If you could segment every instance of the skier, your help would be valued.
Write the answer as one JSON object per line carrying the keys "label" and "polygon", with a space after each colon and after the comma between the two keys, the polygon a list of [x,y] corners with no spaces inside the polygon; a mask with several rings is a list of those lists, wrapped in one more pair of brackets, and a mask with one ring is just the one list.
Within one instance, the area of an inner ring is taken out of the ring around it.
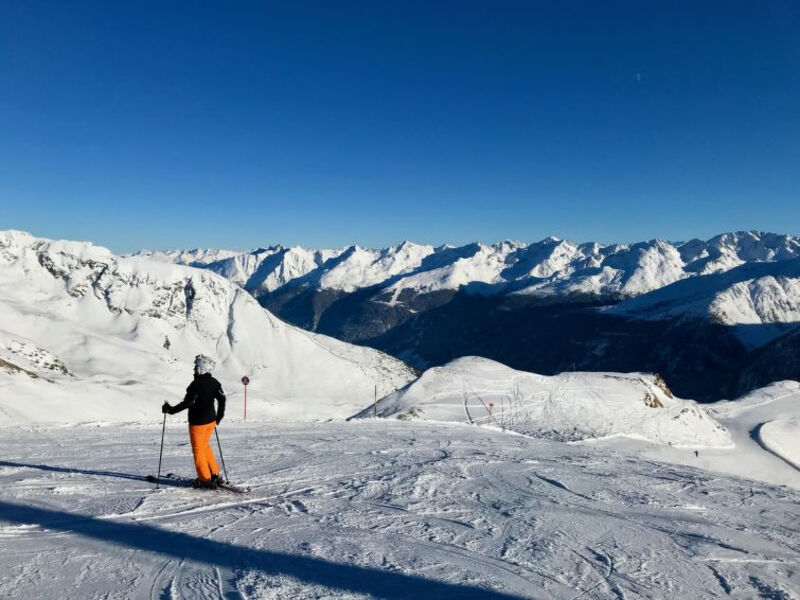
{"label": "skier", "polygon": [[[192,486],[216,489],[222,482],[219,476],[219,468],[209,442],[215,428],[224,417],[226,398],[221,385],[211,374],[215,364],[211,358],[203,355],[197,355],[194,362],[194,379],[187,388],[184,400],[174,407],[165,401],[162,407],[162,413],[174,414],[188,408],[188,417],[190,438],[197,475],[197,477]],[[215,398],[219,407],[215,412],[214,403]]]}

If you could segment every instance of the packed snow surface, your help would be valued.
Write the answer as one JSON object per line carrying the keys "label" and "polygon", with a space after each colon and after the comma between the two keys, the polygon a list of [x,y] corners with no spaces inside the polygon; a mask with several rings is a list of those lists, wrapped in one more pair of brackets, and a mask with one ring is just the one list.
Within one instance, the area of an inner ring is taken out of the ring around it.
{"label": "packed snow surface", "polygon": [[800,470],[800,420],[793,418],[788,420],[777,420],[764,423],[759,429],[758,433],[759,439],[764,447]]}
{"label": "packed snow surface", "polygon": [[361,408],[378,393],[383,395],[406,384],[415,375],[405,364],[387,355],[290,326],[264,309],[243,289],[208,270],[157,262],[140,257],[122,258],[88,243],[44,240],[17,231],[0,232],[0,410],[6,421],[21,422],[101,420],[116,421],[147,419],[152,400],[179,402],[192,376],[192,358],[202,352],[217,361],[216,375],[224,384],[237,411],[242,409],[241,376],[248,375],[252,382],[249,389],[251,415],[304,419],[340,418]]}
{"label": "packed snow surface", "polygon": [[[308,424],[222,423],[220,437],[231,479],[252,489],[248,495],[194,490],[165,483],[159,491],[143,477],[156,471],[161,425],[97,426],[29,426],[0,428],[0,591],[1,597],[63,600],[93,598],[288,598],[617,599],[797,598],[800,591],[800,523],[797,519],[800,491],[604,451],[594,446],[566,444],[504,433],[488,427],[392,420]],[[189,476],[193,471],[185,424],[176,417],[169,417],[162,470]]]}
{"label": "packed snow surface", "polygon": [[[733,445],[730,436],[725,428],[711,418],[701,406],[692,401],[675,398],[661,380],[650,374],[588,373],[565,373],[554,376],[545,376],[514,370],[494,361],[476,357],[466,357],[427,371],[416,381],[380,400],[376,406],[378,417],[418,418],[439,421],[493,424],[515,432],[557,440],[572,441],[611,437],[631,437],[656,443],[680,446],[725,448]],[[371,416],[374,409],[369,407],[357,415],[362,418]]]}
{"label": "packed snow surface", "polygon": [[[740,473],[750,477],[765,478],[790,485],[796,485],[781,474],[780,466],[785,471],[800,472],[800,383],[793,381],[784,381],[762,388],[734,401],[714,403],[708,407],[711,415],[728,428],[734,437],[738,455],[736,467]],[[764,449],[778,458],[778,465],[766,461]]]}

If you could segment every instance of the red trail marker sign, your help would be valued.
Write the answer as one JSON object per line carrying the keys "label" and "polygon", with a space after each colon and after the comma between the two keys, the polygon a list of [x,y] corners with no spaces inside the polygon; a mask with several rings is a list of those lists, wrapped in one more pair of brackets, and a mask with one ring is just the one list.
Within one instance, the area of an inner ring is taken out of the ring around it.
{"label": "red trail marker sign", "polygon": [[244,419],[246,422],[247,408],[247,386],[249,385],[250,381],[249,377],[245,375],[242,377],[241,381],[244,387]]}

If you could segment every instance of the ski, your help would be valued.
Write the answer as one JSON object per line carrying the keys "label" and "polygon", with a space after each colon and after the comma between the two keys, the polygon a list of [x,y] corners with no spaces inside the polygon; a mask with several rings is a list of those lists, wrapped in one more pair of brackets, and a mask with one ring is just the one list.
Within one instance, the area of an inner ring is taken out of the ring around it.
{"label": "ski", "polygon": [[250,488],[237,486],[233,485],[228,482],[218,484],[217,489],[228,491],[233,493],[242,494],[246,494],[250,492]]}
{"label": "ski", "polygon": [[[188,478],[178,476],[172,473],[169,473],[161,476],[161,482],[171,486],[189,487],[193,487],[193,480]],[[222,482],[217,485],[216,491],[224,491],[240,494],[245,494],[250,492],[249,488],[242,487],[234,485],[229,482]],[[146,475],[146,481],[157,484],[158,478],[152,475]],[[202,490],[215,491],[210,488],[193,488]]]}

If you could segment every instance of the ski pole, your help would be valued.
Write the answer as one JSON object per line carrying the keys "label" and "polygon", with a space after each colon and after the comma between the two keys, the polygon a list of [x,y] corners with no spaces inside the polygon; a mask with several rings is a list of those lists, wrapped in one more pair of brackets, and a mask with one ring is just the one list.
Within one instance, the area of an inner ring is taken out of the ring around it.
{"label": "ski pole", "polygon": [[225,476],[225,481],[229,481],[228,475],[227,472],[219,438],[217,429],[216,426],[214,430],[219,450],[221,462],[222,462],[223,469]]}
{"label": "ski pole", "polygon": [[159,458],[158,470],[157,475],[157,485],[156,489],[158,490],[160,485],[160,473],[162,461],[163,452],[164,438],[166,419],[166,412],[163,416],[161,443]]}

